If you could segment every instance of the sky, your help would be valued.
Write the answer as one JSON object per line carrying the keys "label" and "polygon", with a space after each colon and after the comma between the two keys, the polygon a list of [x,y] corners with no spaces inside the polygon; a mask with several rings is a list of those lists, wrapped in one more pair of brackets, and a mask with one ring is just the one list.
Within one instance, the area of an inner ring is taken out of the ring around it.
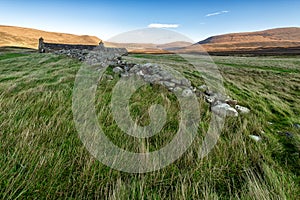
{"label": "sky", "polygon": [[185,1],[155,0],[147,1],[137,0],[123,1],[119,0],[115,1],[103,0],[54,0],[49,1],[25,0],[0,0],[0,25],[7,25],[25,27],[56,32],[70,33],[84,35],[94,35],[104,40],[107,40],[114,36],[125,32],[149,27],[154,28],[163,28],[181,33],[196,42],[205,39],[210,36],[236,32],[240,32],[255,31],[281,27],[300,27],[300,0],[294,0],[207,0]]}

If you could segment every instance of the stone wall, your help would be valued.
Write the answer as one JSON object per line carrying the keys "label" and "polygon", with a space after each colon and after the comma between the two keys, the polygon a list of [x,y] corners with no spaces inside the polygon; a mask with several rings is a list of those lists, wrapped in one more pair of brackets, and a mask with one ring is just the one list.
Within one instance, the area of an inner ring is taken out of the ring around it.
{"label": "stone wall", "polygon": [[[39,40],[39,46],[38,48],[40,53],[45,53],[54,52],[60,50],[69,50],[73,49],[84,50],[92,50],[97,47],[99,46],[95,45],[78,45],[68,44],[64,44],[48,43],[44,42],[44,40],[45,39],[41,38]],[[99,45],[103,45],[101,41]]]}
{"label": "stone wall", "polygon": [[174,93],[183,97],[192,97],[194,94],[200,98],[204,98],[206,102],[210,104],[211,111],[217,115],[222,117],[229,116],[233,117],[237,117],[241,114],[246,114],[250,112],[249,108],[238,105],[238,101],[233,99],[226,95],[215,92],[210,90],[208,86],[204,85],[196,86],[192,86],[192,83],[187,79],[183,77],[177,76],[175,72],[165,66],[161,66],[157,64],[145,63],[147,64],[139,64],[129,63],[119,60],[113,64],[113,72],[120,74],[124,78],[132,76],[137,76],[141,78],[145,81],[153,85],[155,84],[162,85],[170,91]]}
{"label": "stone wall", "polygon": [[79,59],[81,61],[86,60],[87,56],[89,59],[92,55],[96,60],[101,60],[102,58],[101,54],[105,53],[106,54],[117,55],[121,56],[129,54],[125,48],[109,48],[105,47],[103,43],[101,42],[97,45],[81,45],[65,44],[45,43],[42,37],[39,40],[39,44],[38,49],[40,53],[53,53],[61,55],[66,55],[70,57]]}

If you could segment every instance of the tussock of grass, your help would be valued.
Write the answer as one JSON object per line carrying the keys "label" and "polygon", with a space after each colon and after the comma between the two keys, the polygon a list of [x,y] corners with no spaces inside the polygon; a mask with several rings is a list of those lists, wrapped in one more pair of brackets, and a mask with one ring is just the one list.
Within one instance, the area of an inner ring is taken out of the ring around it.
{"label": "tussock of grass", "polygon": [[[201,119],[197,136],[193,144],[185,154],[173,164],[156,172],[144,174],[131,174],[115,171],[99,162],[89,154],[79,139],[74,125],[71,107],[74,80],[81,63],[64,57],[46,54],[30,54],[23,56],[16,54],[0,54],[0,199],[31,198],[53,198],[146,199],[297,199],[300,192],[299,183],[299,129],[294,128],[292,124],[300,122],[299,115],[300,106],[299,93],[300,74],[296,71],[300,58],[260,58],[214,57],[215,62],[225,62],[230,64],[218,65],[225,81],[225,86],[229,95],[237,99],[241,104],[251,108],[251,114],[235,118],[228,118],[217,145],[208,156],[202,159],[198,158],[202,140],[208,128],[210,117],[208,105],[200,99]],[[135,139],[123,133],[113,119],[109,105],[111,98],[111,92],[120,77],[116,76],[112,81],[104,80],[99,84],[95,102],[100,124],[108,137],[118,146],[135,152],[152,151],[161,148],[172,139],[178,128],[178,104],[175,96],[159,86],[143,86],[131,98],[131,116],[141,125],[147,125],[149,121],[148,108],[154,103],[160,103],[165,106],[167,113],[167,122],[162,131],[150,139]],[[157,62],[168,63],[185,76],[189,76],[194,86],[203,83],[199,75],[183,60],[173,55],[134,55],[128,58],[137,62]],[[264,139],[257,143],[248,138],[250,134],[259,135]],[[289,73],[279,70],[265,70],[267,66],[280,68],[284,65],[284,70],[291,69]],[[294,135],[290,138],[277,132],[289,132]],[[112,73],[110,68],[106,73]]]}

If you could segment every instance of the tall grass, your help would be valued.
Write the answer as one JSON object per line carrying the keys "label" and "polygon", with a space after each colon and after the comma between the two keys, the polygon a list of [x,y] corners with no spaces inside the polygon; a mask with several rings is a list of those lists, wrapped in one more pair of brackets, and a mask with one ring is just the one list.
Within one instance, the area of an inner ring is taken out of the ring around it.
{"label": "tall grass", "polygon": [[[245,106],[251,108],[251,113],[237,118],[228,118],[217,145],[208,156],[202,159],[198,158],[202,140],[205,135],[211,117],[208,106],[203,100],[199,99],[201,110],[201,119],[196,139],[186,153],[174,163],[159,171],[143,174],[132,174],[116,171],[104,165],[91,156],[79,139],[73,120],[72,109],[72,93],[75,76],[81,65],[78,61],[63,57],[49,54],[21,54],[2,53],[0,59],[0,199],[28,198],[33,199],[56,198],[97,199],[298,199],[300,194],[299,179],[299,130],[292,125],[300,122],[299,113],[300,109],[299,90],[300,83],[299,58],[260,58],[214,57],[224,78],[227,92]],[[99,122],[108,137],[117,145],[125,149],[136,152],[151,151],[161,148],[172,139],[178,128],[178,105],[175,96],[160,86],[144,86],[131,97],[131,110],[132,118],[142,125],[149,124],[148,108],[154,103],[161,103],[167,110],[167,123],[159,134],[149,139],[135,139],[123,133],[114,121],[109,107],[112,89],[120,78],[114,74],[114,80],[104,80],[99,84],[95,101]],[[126,59],[138,62],[161,62],[172,65],[190,79],[195,86],[202,83],[201,77],[181,59],[173,55],[155,56],[132,55]],[[252,141],[249,137],[250,133],[264,138],[261,142]],[[280,132],[290,132],[294,137],[288,137]],[[111,75],[111,69],[106,72]]]}

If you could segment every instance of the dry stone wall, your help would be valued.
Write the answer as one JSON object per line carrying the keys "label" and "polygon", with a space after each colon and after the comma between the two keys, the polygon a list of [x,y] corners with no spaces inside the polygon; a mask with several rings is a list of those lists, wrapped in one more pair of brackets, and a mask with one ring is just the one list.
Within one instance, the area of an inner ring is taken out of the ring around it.
{"label": "dry stone wall", "polygon": [[[57,54],[65,55],[84,61],[88,64],[98,66],[101,68],[109,65],[113,68],[113,72],[119,74],[123,77],[138,76],[150,84],[159,84],[164,86],[170,91],[180,94],[184,97],[192,97],[195,93],[197,97],[204,98],[210,105],[211,111],[221,116],[229,116],[236,117],[240,114],[245,114],[250,112],[250,109],[239,105],[237,101],[232,99],[228,96],[211,91],[209,89],[205,84],[194,88],[189,80],[169,70],[164,66],[149,63],[143,64],[128,63],[122,60],[122,56],[129,54],[125,48],[105,48],[102,42],[98,46],[86,45],[72,45],[56,44],[44,43],[41,37],[39,45],[39,50],[41,53],[50,52]],[[114,77],[110,77],[111,80]]]}
{"label": "dry stone wall", "polygon": [[117,55],[121,56],[129,54],[125,48],[109,48],[105,47],[103,43],[101,42],[97,45],[79,45],[65,44],[45,43],[43,38],[39,38],[39,44],[38,48],[40,53],[52,53],[62,55],[66,55],[70,57],[78,59],[81,61],[92,58],[93,59],[101,60],[103,56],[100,55],[104,53],[107,55]]}

